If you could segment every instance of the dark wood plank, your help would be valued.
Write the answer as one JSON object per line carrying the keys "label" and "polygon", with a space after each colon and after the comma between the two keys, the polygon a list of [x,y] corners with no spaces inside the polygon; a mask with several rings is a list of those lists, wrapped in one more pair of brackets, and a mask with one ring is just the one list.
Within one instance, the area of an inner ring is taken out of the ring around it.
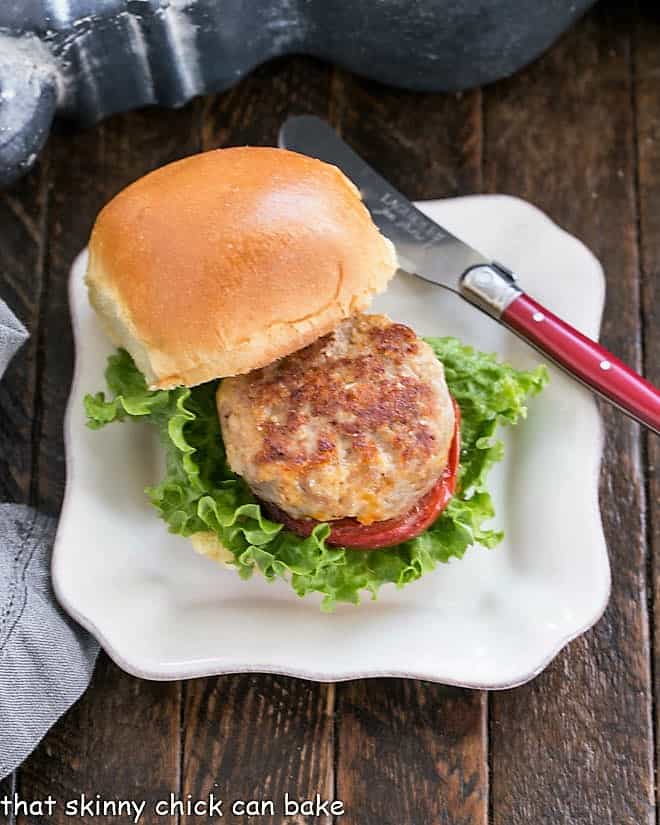
{"label": "dark wood plank", "polygon": [[[476,692],[449,690],[439,685],[401,680],[366,680],[337,685],[337,795],[346,803],[345,825],[417,823],[487,823],[488,793],[485,695]],[[481,188],[481,92],[459,95],[414,94],[393,90],[337,70],[333,87],[331,120],[358,151],[407,195],[413,198],[443,197],[474,192]]]}
{"label": "dark wood plank", "polygon": [[[194,799],[208,799],[211,793],[225,801],[224,815],[232,823],[260,822],[299,825],[313,821],[323,825],[331,825],[333,818],[323,815],[314,819],[298,814],[284,815],[284,794],[288,793],[293,800],[314,799],[316,792],[326,799],[334,800],[334,685],[324,685],[277,676],[243,675],[192,681],[186,686],[183,787],[184,795],[190,793]],[[262,816],[232,815],[232,805],[238,800],[273,801],[274,816],[267,811]],[[181,821],[192,823],[200,821],[192,815]]]}
{"label": "dark wood plank", "polygon": [[[658,85],[660,74],[660,13],[656,3],[644,2],[635,32],[635,96],[637,119],[637,145],[639,168],[640,240],[641,245],[643,344],[645,374],[656,386],[660,386],[660,89]],[[660,700],[660,565],[660,439],[649,434],[646,441],[647,457],[648,538],[651,557],[651,592],[653,610],[651,617],[653,623],[654,693],[656,709]],[[656,767],[660,759],[660,725],[656,711]]]}
{"label": "dark wood plank", "polygon": [[340,687],[338,698],[338,740],[337,795],[346,804],[346,813],[341,822],[359,825],[371,823],[386,825],[440,823],[468,825],[488,822],[488,794],[486,720],[486,695],[480,692],[459,690],[413,680],[359,680]]}
{"label": "dark wood plank", "polygon": [[[73,355],[67,296],[68,272],[74,257],[84,245],[98,210],[122,187],[156,166],[199,149],[199,107],[196,103],[179,112],[151,111],[113,118],[92,131],[51,137],[51,201],[48,255],[39,346],[43,368],[39,384],[40,425],[37,462],[38,482],[36,504],[55,513],[60,507],[65,477],[62,438],[62,421],[72,373]],[[19,790],[25,799],[38,799],[51,790],[60,800],[99,793],[106,798],[146,799],[179,790],[181,685],[154,683],[133,679],[101,657],[92,686],[79,703],[56,725],[20,771]],[[51,823],[71,823],[60,808]],[[94,818],[99,823],[114,821],[111,817]],[[151,814],[142,821],[155,822],[158,818]],[[19,823],[32,821],[19,817]]]}
{"label": "dark wood plank", "polygon": [[[285,793],[311,799],[317,792],[332,799],[334,790],[333,767],[334,746],[333,723],[334,686],[316,684],[283,677],[237,675],[191,681],[184,686],[184,731],[183,792],[195,798],[206,798],[211,791],[229,800],[271,799],[280,803]],[[240,144],[275,145],[279,126],[287,114],[300,113],[327,115],[331,73],[326,65],[307,57],[276,61],[258,70],[232,90],[205,101],[202,132],[204,149]],[[280,807],[276,816],[261,818],[259,822],[283,822]],[[286,821],[293,824],[311,820],[291,815]],[[257,821],[244,816],[235,816],[230,822]],[[330,820],[322,818],[314,821],[325,824]]]}
{"label": "dark wood plank", "polygon": [[[640,825],[653,820],[653,776],[648,622],[646,608],[646,564],[643,473],[641,468],[639,427],[603,404],[606,440],[601,479],[601,509],[614,572],[610,607],[595,629],[569,646],[543,675],[527,686],[491,697],[491,793],[494,825],[549,823]],[[625,4],[609,2],[599,6],[539,62],[512,80],[499,84],[485,92],[485,181],[488,191],[509,192],[530,199],[590,246],[603,262],[607,278],[607,303],[601,336],[606,346],[636,367],[640,367],[640,315],[636,223],[634,126],[632,109],[631,24]]]}
{"label": "dark wood plank", "polygon": [[[39,309],[43,285],[43,271],[46,235],[48,154],[44,153],[36,168],[24,179],[0,195],[0,226],[2,230],[2,242],[0,246],[0,295],[30,332],[31,337],[16,355],[0,382],[0,501],[30,502],[34,479],[33,475],[37,378],[37,352]],[[0,798],[13,792],[16,777],[11,776],[0,784]],[[13,822],[13,818],[0,813],[0,823]]]}
{"label": "dark wood plank", "polygon": [[205,150],[237,145],[276,145],[279,126],[288,115],[303,114],[316,114],[322,117],[328,117],[330,88],[332,72],[326,63],[307,57],[276,59],[257,69],[234,88],[222,94],[205,98],[203,104],[202,146]]}
{"label": "dark wood plank", "polygon": [[0,195],[0,225],[2,229],[2,243],[0,247],[0,294],[31,334],[31,338],[17,355],[0,382],[0,501],[29,502],[32,480],[35,404],[37,376],[37,352],[39,309],[43,285],[43,270],[46,235],[47,174],[48,158],[46,153],[30,175]]}
{"label": "dark wood plank", "polygon": [[[91,684],[84,696],[51,730],[33,755],[24,764],[18,772],[18,792],[23,800],[45,800],[50,793],[59,803],[48,825],[78,822],[110,823],[131,821],[128,817],[117,818],[109,814],[91,817],[80,815],[80,807],[67,815],[65,805],[68,800],[94,799],[99,793],[102,799],[146,802],[145,811],[139,822],[150,825],[167,821],[154,814],[155,802],[168,798],[171,792],[178,793],[180,756],[179,706],[180,692],[178,684],[146,682],[128,676],[117,668],[105,655],[101,655]],[[19,815],[16,822],[20,825],[43,825],[44,817]]]}
{"label": "dark wood plank", "polygon": [[[8,799],[13,800],[16,787],[16,776],[14,772],[0,781],[0,799]],[[0,825],[14,825],[15,819],[13,812],[4,813],[4,805],[3,808],[3,812],[0,813]]]}
{"label": "dark wood plank", "polygon": [[468,194],[481,191],[482,124],[481,119],[481,90],[448,95],[407,92],[390,88],[352,75],[341,70],[335,70],[330,115],[331,122],[363,157],[385,174],[407,196],[420,199],[446,197]]}

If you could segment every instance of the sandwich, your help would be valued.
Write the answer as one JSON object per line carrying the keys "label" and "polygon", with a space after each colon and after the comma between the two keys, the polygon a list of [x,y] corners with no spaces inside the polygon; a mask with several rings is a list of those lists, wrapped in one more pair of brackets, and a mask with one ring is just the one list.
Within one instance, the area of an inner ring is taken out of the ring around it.
{"label": "sandwich", "polygon": [[340,602],[358,603],[364,592],[375,596],[383,584],[407,585],[475,545],[494,547],[501,539],[486,481],[489,469],[504,453],[495,431],[499,424],[513,425],[526,415],[528,397],[539,392],[548,378],[543,367],[524,372],[447,336],[422,340],[409,326],[367,311],[372,298],[385,289],[398,268],[394,247],[377,229],[355,186],[335,167],[297,153],[273,148],[228,148],[196,155],[160,168],[121,191],[99,214],[90,239],[87,281],[90,301],[117,351],[109,358],[106,375],[109,392],[85,397],[88,425],[96,430],[113,422],[148,421],[157,429],[166,458],[165,476],[145,492],[170,531],[191,539],[195,551],[234,568],[245,579],[257,572],[269,580],[285,579],[299,596],[320,592],[324,610]]}

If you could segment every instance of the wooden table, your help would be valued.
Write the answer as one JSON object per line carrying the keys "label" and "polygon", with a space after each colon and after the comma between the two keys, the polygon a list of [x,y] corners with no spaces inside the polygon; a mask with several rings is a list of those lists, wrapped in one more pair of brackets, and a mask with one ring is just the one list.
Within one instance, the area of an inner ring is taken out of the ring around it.
{"label": "wooden table", "polygon": [[[608,823],[637,825],[654,822],[659,638],[654,632],[660,611],[657,565],[660,561],[660,442],[607,406],[602,408],[607,431],[600,500],[614,571],[610,607],[596,628],[571,644],[535,682],[515,690],[489,694],[421,682],[387,679],[322,685],[276,676],[243,675],[161,684],[131,679],[102,655],[90,690],[50,733],[12,780],[0,784],[0,794],[15,787],[25,799],[101,794],[107,798],[157,799],[171,792],[202,797],[210,791],[229,799],[320,795],[345,801],[346,814],[336,821],[354,825]],[[660,383],[660,17],[651,7],[634,14],[613,0],[598,7],[539,61],[513,79],[458,95],[413,94],[386,88],[308,58],[281,59],[261,68],[228,93],[195,101],[178,112],[155,110],[114,117],[93,130],[53,135],[35,171],[0,198],[0,290],[33,334],[0,387],[0,500],[25,501],[57,514],[64,490],[62,420],[74,360],[66,294],[67,273],[101,206],[124,185],[165,162],[204,149],[235,144],[273,144],[281,120],[289,113],[313,112],[328,118],[361,153],[412,198],[431,198],[479,192],[511,193],[529,199],[590,246],[605,266],[608,287],[602,339],[614,352]],[[20,822],[73,822],[60,813],[50,820],[19,817]],[[249,822],[284,822],[280,817]]]}

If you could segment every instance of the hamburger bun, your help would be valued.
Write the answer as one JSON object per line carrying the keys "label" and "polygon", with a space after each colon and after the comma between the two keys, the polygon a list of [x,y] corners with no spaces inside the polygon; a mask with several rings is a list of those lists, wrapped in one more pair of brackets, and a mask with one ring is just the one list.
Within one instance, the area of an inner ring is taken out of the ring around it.
{"label": "hamburger bun", "polygon": [[355,187],[335,166],[283,149],[244,147],[218,150],[196,155],[160,168],[127,187],[102,210],[92,231],[87,277],[90,299],[113,342],[129,351],[151,388],[191,386],[217,378],[245,373],[264,366],[303,347],[331,331],[343,319],[367,307],[373,295],[383,290],[397,268],[394,247],[377,230]]}

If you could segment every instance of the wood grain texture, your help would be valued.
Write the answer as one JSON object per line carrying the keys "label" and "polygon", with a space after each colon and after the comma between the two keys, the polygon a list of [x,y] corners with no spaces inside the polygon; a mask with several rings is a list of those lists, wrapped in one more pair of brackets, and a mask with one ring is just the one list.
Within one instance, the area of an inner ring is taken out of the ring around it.
{"label": "wood grain texture", "polygon": [[5,192],[0,193],[0,225],[2,233],[0,248],[0,295],[30,332],[31,337],[14,359],[0,383],[0,501],[29,502],[32,479],[32,468],[37,377],[37,348],[40,304],[43,285],[43,271],[46,237],[48,153],[45,153],[37,166],[27,177]]}
{"label": "wood grain texture", "polygon": [[[34,480],[33,469],[38,371],[37,347],[44,264],[46,230],[48,153],[46,152],[29,175],[10,189],[0,194],[0,224],[2,235],[0,246],[0,296],[26,327],[31,336],[14,358],[0,381],[0,501],[31,503]],[[15,776],[0,783],[0,799],[15,789]],[[13,817],[0,814],[0,823],[13,822]]]}
{"label": "wood grain texture", "polygon": [[430,823],[453,825],[475,825],[488,822],[488,794],[486,716],[486,693],[458,690],[420,681],[397,679],[358,680],[338,687],[337,713],[338,721],[337,796],[345,802],[346,814],[340,822],[350,825],[377,823],[381,825],[426,825]]}
{"label": "wood grain texture", "polygon": [[259,68],[228,92],[203,99],[202,145],[204,150],[237,145],[276,145],[279,127],[287,116],[301,114],[315,114],[321,117],[327,117],[330,104],[329,100],[332,71],[328,65],[316,59],[305,57],[276,59]]}
{"label": "wood grain texture", "polygon": [[[16,774],[14,773],[0,781],[0,799],[8,798],[13,800],[13,795],[16,789]],[[15,818],[12,812],[5,815],[3,811],[0,815],[0,825],[15,825]]]}
{"label": "wood grain texture", "polygon": [[[660,74],[660,11],[656,3],[647,2],[642,4],[641,13],[634,32],[635,104],[636,108],[642,289],[643,346],[645,374],[656,386],[660,386],[660,87],[658,81]],[[646,443],[648,472],[647,477],[648,519],[647,532],[651,557],[651,619],[654,630],[653,649],[654,695],[656,708],[660,697],[660,561],[660,439],[648,434]],[[660,763],[660,728],[656,709],[656,766]]]}
{"label": "wood grain texture", "polygon": [[333,89],[329,119],[335,127],[367,161],[384,174],[408,197],[421,199],[457,196],[481,191],[482,130],[480,90],[450,95],[402,92],[352,75],[340,69],[334,72]]}
{"label": "wood grain texture", "polygon": [[[435,684],[400,680],[366,680],[337,685],[337,794],[346,804],[345,825],[453,823],[480,825],[487,821],[488,792],[485,696],[476,692],[451,690]],[[337,70],[333,87],[331,120],[350,144],[410,198],[444,197],[478,191],[481,185],[481,93],[475,92],[461,96],[401,93]]]}
{"label": "wood grain texture", "polygon": [[[39,379],[40,428],[36,463],[38,481],[36,505],[56,513],[59,509],[65,480],[62,423],[72,373],[73,353],[67,294],[68,273],[75,255],[84,247],[97,212],[119,189],[156,166],[199,148],[199,114],[195,104],[180,112],[153,111],[110,119],[95,130],[51,137],[49,150],[53,159],[50,178],[51,194],[47,262],[39,341],[42,369]],[[145,682],[125,675],[102,655],[92,685],[79,703],[54,727],[20,771],[19,786],[23,798],[38,799],[50,790],[60,800],[99,793],[106,798],[150,799],[159,794],[178,791],[180,783],[180,685]],[[51,823],[71,823],[60,808]],[[93,819],[98,825],[115,820],[108,816]],[[147,823],[158,821],[151,815],[142,820]],[[19,823],[33,821],[19,817]]]}
{"label": "wood grain texture", "polygon": [[[316,793],[332,799],[334,790],[334,687],[283,677],[238,675],[191,681],[184,686],[183,792],[195,798],[206,798],[211,791],[228,800],[270,799],[280,803],[284,793],[310,798]],[[308,57],[274,61],[258,70],[232,90],[205,101],[202,137],[203,149],[245,144],[276,145],[278,127],[288,114],[313,113],[325,117],[328,107],[331,71],[325,64]],[[261,822],[285,822],[280,810],[278,815],[255,820]],[[230,822],[256,821],[243,816],[225,818]],[[300,816],[285,819],[291,825],[308,821]],[[329,825],[329,820],[323,818],[316,820],[322,825]]]}
{"label": "wood grain texture", "polygon": [[[43,800],[51,793],[60,803],[48,825],[87,822],[101,824],[131,821],[109,815],[94,816],[66,815],[64,806],[68,800],[79,800],[83,794],[88,799],[94,799],[96,794],[107,800],[144,800],[148,803],[140,823],[151,825],[165,821],[154,815],[153,806],[157,800],[166,799],[170,792],[178,793],[180,760],[179,741],[180,686],[176,683],[145,682],[128,676],[102,655],[99,660],[91,685],[85,695],[51,730],[33,755],[24,764],[19,771],[18,788],[22,800]],[[16,825],[42,825],[44,818],[18,815]]]}
{"label": "wood grain texture", "polygon": [[[491,697],[491,792],[493,825],[548,823],[640,825],[654,821],[649,636],[646,602],[645,502],[639,428],[612,408],[602,405],[606,437],[601,479],[601,510],[613,568],[613,587],[610,606],[595,630],[571,644],[541,676],[525,687]],[[516,78],[489,89],[485,95],[485,180],[488,191],[508,192],[528,198],[591,247],[603,263],[607,278],[607,301],[601,337],[607,347],[637,368],[641,365],[640,314],[636,222],[634,127],[632,102],[631,26],[627,10],[608,3],[601,5],[534,66]]]}
{"label": "wood grain texture", "polygon": [[[312,799],[317,792],[325,799],[334,799],[334,685],[322,685],[280,676],[239,675],[191,681],[187,686],[183,717],[184,731],[183,792],[197,799],[206,799],[211,792],[226,801],[224,821],[235,823],[261,822],[300,825],[310,821],[331,825],[332,819],[325,816],[313,820],[301,815],[283,816],[282,802],[285,792],[295,799]],[[237,800],[272,800],[276,814],[251,819],[248,815],[231,815],[231,805]],[[182,818],[184,823],[196,822],[195,816]]]}

